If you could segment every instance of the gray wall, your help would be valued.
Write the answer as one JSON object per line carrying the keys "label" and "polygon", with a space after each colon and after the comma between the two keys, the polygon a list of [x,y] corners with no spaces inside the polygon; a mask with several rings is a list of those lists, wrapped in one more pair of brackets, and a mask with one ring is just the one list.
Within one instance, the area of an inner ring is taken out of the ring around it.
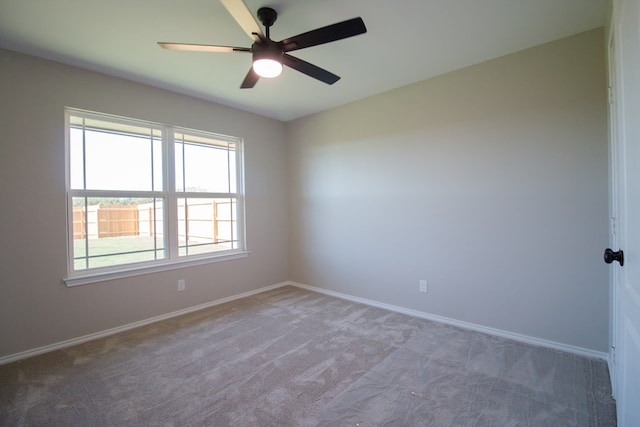
{"label": "gray wall", "polygon": [[[0,258],[0,357],[119,326],[281,282],[288,278],[286,193],[285,126],[281,122],[169,92],[0,49],[0,235],[2,239],[2,254]],[[247,234],[250,253],[248,258],[70,288],[60,282],[66,273],[64,106],[97,111],[238,136],[245,140]],[[178,278],[186,279],[186,291],[177,293]]]}
{"label": "gray wall", "polygon": [[[434,78],[287,124],[290,208],[290,279],[301,283],[455,319],[606,353],[608,337],[608,276],[601,252],[607,245],[607,139],[604,37],[601,28]],[[428,294],[418,293],[418,279],[428,279]]]}

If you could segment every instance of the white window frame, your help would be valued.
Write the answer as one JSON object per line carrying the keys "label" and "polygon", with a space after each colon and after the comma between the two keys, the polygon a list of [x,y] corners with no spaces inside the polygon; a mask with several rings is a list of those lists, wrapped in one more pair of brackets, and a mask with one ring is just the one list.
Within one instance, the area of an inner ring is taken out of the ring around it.
{"label": "white window frame", "polygon": [[[76,109],[66,107],[65,112],[65,182],[67,205],[67,276],[62,280],[68,287],[144,274],[247,257],[249,253],[246,242],[244,179],[244,141],[240,138],[203,131]],[[162,191],[129,191],[75,190],[71,189],[70,161],[71,151],[70,140],[71,116],[107,121],[120,124],[141,126],[162,131]],[[156,220],[163,223],[165,259],[80,270],[75,270],[73,248],[73,197],[155,197],[164,199],[163,218]],[[236,144],[235,164],[236,176],[236,193],[197,193],[176,191],[174,133],[201,136]],[[178,198],[236,198],[236,218],[237,248],[224,251],[184,256],[178,256]]]}

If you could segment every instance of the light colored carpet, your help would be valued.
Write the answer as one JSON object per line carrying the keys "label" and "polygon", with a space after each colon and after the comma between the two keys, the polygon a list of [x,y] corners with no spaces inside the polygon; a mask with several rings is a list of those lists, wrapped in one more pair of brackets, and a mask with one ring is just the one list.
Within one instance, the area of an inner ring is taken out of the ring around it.
{"label": "light colored carpet", "polygon": [[0,366],[0,425],[5,426],[460,426],[616,426],[606,362],[515,342],[379,309],[292,287],[285,287],[63,350]]}

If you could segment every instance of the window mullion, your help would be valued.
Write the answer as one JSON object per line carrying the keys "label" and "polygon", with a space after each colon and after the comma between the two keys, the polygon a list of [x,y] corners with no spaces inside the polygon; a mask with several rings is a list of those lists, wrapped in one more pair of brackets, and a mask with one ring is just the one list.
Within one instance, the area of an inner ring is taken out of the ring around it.
{"label": "window mullion", "polygon": [[189,198],[225,198],[223,199],[231,198],[235,198],[239,197],[239,193],[230,193],[202,192],[180,192],[180,197]]}
{"label": "window mullion", "polygon": [[165,127],[163,130],[163,147],[165,160],[163,165],[165,173],[163,174],[166,204],[165,213],[165,230],[167,237],[166,247],[168,252],[167,254],[169,259],[174,259],[178,258],[178,247],[179,243],[178,234],[178,213],[175,176],[175,133],[172,127]]}

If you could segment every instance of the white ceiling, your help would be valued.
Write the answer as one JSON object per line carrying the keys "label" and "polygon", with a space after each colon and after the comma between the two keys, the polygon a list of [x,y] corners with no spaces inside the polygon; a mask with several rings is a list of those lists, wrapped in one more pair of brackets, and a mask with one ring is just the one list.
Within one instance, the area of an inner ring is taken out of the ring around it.
{"label": "white ceiling", "polygon": [[0,47],[50,59],[168,89],[286,121],[327,109],[444,73],[604,25],[607,0],[244,0],[253,13],[261,6],[272,6],[280,15],[271,30],[271,39],[277,40],[358,16],[362,17],[368,29],[366,34],[324,45],[297,51],[292,54],[341,76],[341,80],[330,86],[287,68],[277,79],[261,79],[254,89],[238,89],[251,64],[251,55],[244,53],[211,53],[167,51],[156,46],[157,41],[227,45],[248,47],[252,43],[218,0],[0,0]]}

